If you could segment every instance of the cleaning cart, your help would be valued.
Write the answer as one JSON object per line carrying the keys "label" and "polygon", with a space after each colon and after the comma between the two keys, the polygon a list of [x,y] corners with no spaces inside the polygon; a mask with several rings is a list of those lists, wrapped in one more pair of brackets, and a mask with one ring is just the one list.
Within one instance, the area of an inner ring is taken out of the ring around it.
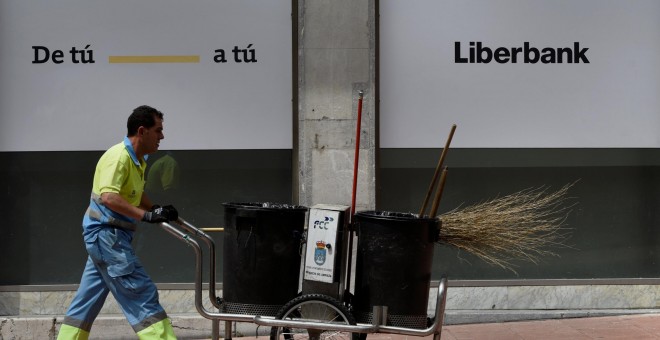
{"label": "cleaning cart", "polygon": [[[447,280],[443,277],[439,283],[434,315],[430,318],[426,315],[433,247],[438,234],[439,220],[430,218],[419,218],[415,215],[374,211],[357,213],[353,224],[348,224],[349,207],[322,205],[313,206],[307,213],[306,225],[301,229],[299,215],[307,208],[267,203],[225,204],[226,218],[236,222],[225,227],[225,255],[244,253],[240,259],[224,257],[223,299],[217,297],[215,283],[215,243],[207,233],[182,219],[160,225],[168,232],[192,247],[196,254],[195,287],[195,306],[200,315],[214,322],[213,338],[218,339],[218,322],[225,322],[225,339],[231,339],[232,322],[244,322],[271,327],[271,339],[313,338],[311,339],[348,337],[359,339],[370,333],[385,333],[418,336],[434,335],[435,339],[440,339],[446,298]],[[208,310],[203,303],[203,252],[200,241],[207,244],[209,261],[209,299],[218,312]],[[357,251],[354,257],[351,244],[357,238]],[[243,248],[238,253],[234,247]]]}

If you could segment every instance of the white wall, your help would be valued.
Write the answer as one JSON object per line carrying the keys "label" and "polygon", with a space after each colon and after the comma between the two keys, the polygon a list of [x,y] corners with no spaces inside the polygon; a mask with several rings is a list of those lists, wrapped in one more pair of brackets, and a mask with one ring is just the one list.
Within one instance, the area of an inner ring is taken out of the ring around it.
{"label": "white wall", "polygon": [[[452,123],[459,125],[451,147],[502,148],[549,147],[660,147],[660,0],[418,0],[412,1],[380,0],[381,146],[387,148],[442,147]],[[469,41],[478,41],[493,48],[522,46],[525,41],[536,47],[572,47],[575,41],[587,50],[588,63],[541,64],[510,63],[468,64],[455,62],[455,41],[462,41],[462,55],[466,57]]]}
{"label": "white wall", "polygon": [[[102,150],[119,141],[125,133],[125,122],[133,108],[143,104],[154,106],[165,114],[165,139],[160,147],[166,149],[275,149],[292,147],[291,128],[291,2],[264,0],[202,0],[188,1],[166,0],[57,0],[2,0],[0,6],[0,151]],[[118,64],[109,62],[109,57],[124,55],[198,55],[199,63]],[[62,63],[35,63],[34,45],[63,51]],[[234,60],[233,48],[246,49],[251,43],[257,63],[239,63]],[[73,47],[83,51],[88,44],[93,52],[94,63],[74,63],[70,51]],[[215,63],[216,49],[225,49],[227,63]]]}

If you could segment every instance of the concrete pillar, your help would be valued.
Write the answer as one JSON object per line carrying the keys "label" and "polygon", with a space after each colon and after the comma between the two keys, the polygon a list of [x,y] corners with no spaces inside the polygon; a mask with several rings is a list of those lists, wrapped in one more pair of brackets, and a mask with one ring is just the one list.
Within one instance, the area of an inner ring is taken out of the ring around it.
{"label": "concrete pillar", "polygon": [[361,132],[359,170],[357,192],[357,210],[375,209],[376,127],[375,93],[376,87],[376,19],[375,0],[298,0],[298,7],[298,137],[294,144],[294,152],[298,158],[297,191],[298,204],[309,206],[320,203],[350,205],[352,190],[358,96],[360,90],[364,91]]}

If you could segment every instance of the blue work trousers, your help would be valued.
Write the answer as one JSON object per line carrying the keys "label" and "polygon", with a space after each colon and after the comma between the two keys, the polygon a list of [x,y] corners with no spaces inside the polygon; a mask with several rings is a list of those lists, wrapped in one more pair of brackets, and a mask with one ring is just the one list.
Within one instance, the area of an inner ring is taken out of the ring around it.
{"label": "blue work trousers", "polygon": [[133,232],[121,229],[109,227],[99,229],[95,236],[87,237],[86,246],[89,256],[82,277],[79,288],[66,314],[64,323],[88,332],[99,313],[109,292],[112,293],[135,332],[139,332],[167,318],[166,314],[159,302],[157,288],[144,269],[135,255],[131,244]]}

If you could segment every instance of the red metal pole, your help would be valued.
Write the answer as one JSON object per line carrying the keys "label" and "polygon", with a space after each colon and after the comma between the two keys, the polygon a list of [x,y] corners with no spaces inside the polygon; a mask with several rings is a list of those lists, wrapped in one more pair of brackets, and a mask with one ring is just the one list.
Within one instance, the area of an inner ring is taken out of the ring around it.
{"label": "red metal pole", "polygon": [[355,144],[355,158],[354,162],[352,194],[351,215],[351,223],[355,214],[356,198],[356,194],[358,173],[359,151],[360,147],[361,125],[362,107],[364,91],[360,90],[359,93],[357,119],[356,141]]}
{"label": "red metal pole", "polygon": [[346,267],[345,296],[349,296],[350,292],[352,269],[351,271],[354,233],[353,226],[356,202],[356,196],[358,172],[359,155],[361,124],[362,106],[364,93],[361,89],[359,92],[357,119],[356,139],[355,146],[354,169],[352,191],[352,200],[350,213],[348,245],[347,253],[348,252]]}

